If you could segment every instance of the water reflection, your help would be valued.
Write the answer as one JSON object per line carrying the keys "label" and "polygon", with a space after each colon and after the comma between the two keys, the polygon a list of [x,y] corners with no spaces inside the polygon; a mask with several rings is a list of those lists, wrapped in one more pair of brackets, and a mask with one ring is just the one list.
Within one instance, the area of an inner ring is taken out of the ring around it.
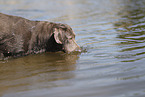
{"label": "water reflection", "polygon": [[[77,43],[87,49],[87,53],[81,53],[80,58],[77,56],[80,54],[74,54],[68,55],[60,53],[52,53],[36,55],[31,55],[26,57],[15,59],[11,59],[4,63],[2,63],[6,61],[1,61],[0,66],[0,94],[4,97],[48,97],[49,94],[52,97],[118,97],[138,97],[145,94],[144,90],[145,74],[144,70],[145,66],[144,64],[145,58],[145,46],[144,41],[145,43],[144,24],[145,26],[144,17],[145,16],[144,9],[145,9],[143,0],[76,0],[44,0],[41,2],[38,0],[20,0],[19,3],[11,6],[2,3],[3,7],[0,7],[3,12],[24,17],[29,19],[38,20],[46,20],[70,24],[76,33]],[[11,0],[4,0],[9,2],[13,0]]]}
{"label": "water reflection", "polygon": [[[5,61],[1,61],[0,66],[0,94],[10,93],[11,92],[26,91],[34,89],[48,88],[53,87],[59,87],[68,85],[71,84],[66,82],[61,83],[60,81],[73,78],[75,75],[74,76],[73,72],[69,72],[76,69],[76,60],[78,60],[78,53],[72,54],[71,55],[60,53],[48,53],[46,54],[32,55],[21,58],[15,59],[11,59],[7,61],[9,62],[2,63]],[[58,79],[59,81],[58,83],[57,84]]]}
{"label": "water reflection", "polygon": [[[117,58],[122,59],[124,60],[121,62],[133,62],[145,58],[143,55],[145,55],[145,23],[144,18],[145,20],[145,5],[144,7],[145,1],[143,0],[138,0],[140,1],[134,0],[131,1],[129,1],[124,4],[124,9],[117,14],[120,16],[121,16],[121,20],[119,22],[115,23],[116,28],[117,26],[116,30],[119,32],[117,38],[119,38],[119,41],[122,41],[117,44],[121,48],[120,53],[121,51],[120,55],[117,56]],[[139,57],[136,57],[137,56]]]}

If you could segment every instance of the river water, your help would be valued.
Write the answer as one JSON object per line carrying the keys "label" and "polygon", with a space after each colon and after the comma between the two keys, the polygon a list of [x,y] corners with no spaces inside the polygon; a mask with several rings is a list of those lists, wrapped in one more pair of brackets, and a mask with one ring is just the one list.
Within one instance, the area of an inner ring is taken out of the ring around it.
{"label": "river water", "polygon": [[82,53],[65,54],[63,53],[46,53],[34,55],[12,59],[8,59],[0,62],[0,96],[3,97],[145,97],[145,29],[145,0],[0,0],[0,12],[12,15],[20,16],[32,20],[36,20],[56,22],[64,23],[68,24],[72,27],[76,34],[76,40],[83,50]]}

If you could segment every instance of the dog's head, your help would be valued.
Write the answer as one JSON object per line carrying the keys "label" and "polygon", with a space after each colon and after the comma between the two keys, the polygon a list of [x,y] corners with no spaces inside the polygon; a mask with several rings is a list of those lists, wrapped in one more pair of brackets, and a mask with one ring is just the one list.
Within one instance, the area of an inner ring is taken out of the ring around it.
{"label": "dog's head", "polygon": [[61,23],[57,24],[53,27],[53,36],[55,40],[55,41],[58,45],[56,46],[60,46],[58,47],[60,51],[61,50],[68,53],[72,52],[76,50],[80,50],[79,51],[81,50],[79,46],[77,44],[75,40],[75,34],[70,26],[66,24],[59,24]]}

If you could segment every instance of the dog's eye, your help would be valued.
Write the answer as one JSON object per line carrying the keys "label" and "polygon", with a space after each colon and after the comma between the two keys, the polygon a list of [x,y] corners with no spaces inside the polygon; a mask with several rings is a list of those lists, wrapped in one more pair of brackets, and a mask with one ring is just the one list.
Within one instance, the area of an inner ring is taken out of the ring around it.
{"label": "dog's eye", "polygon": [[70,36],[68,37],[66,38],[70,40],[74,39]]}

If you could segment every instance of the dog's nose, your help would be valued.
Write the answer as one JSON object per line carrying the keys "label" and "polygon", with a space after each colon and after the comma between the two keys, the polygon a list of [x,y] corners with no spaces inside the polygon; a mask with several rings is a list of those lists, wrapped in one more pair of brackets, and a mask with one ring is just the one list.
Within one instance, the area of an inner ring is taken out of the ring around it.
{"label": "dog's nose", "polygon": [[81,52],[82,51],[80,47],[77,45],[76,51]]}

